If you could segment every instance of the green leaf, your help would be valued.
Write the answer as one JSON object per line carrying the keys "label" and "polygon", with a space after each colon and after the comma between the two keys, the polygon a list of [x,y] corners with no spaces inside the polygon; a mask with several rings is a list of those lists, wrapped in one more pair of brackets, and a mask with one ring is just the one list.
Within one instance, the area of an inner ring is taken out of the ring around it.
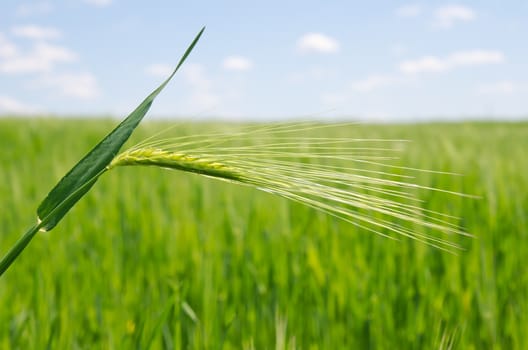
{"label": "green leaf", "polygon": [[106,171],[108,165],[112,160],[148,111],[154,100],[172,78],[186,59],[203,33],[205,26],[199,32],[182,57],[171,75],[155,90],[124,120],[65,175],[51,191],[38,207],[37,214],[42,223],[41,229],[48,231],[52,229],[73,206],[78,200],[84,196],[95,183],[100,175]]}

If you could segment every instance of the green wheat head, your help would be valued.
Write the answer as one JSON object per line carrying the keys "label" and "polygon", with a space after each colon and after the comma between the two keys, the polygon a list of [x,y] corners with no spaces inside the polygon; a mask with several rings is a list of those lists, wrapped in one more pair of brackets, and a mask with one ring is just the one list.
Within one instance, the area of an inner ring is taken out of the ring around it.
{"label": "green wheat head", "polygon": [[237,174],[237,170],[211,158],[200,156],[196,156],[152,148],[140,148],[126,151],[115,157],[109,165],[108,169],[118,166],[131,166],[135,165],[152,166],[180,170],[223,179],[243,182],[241,174]]}
{"label": "green wheat head", "polygon": [[[343,138],[307,137],[302,134],[316,130],[331,128],[336,129],[345,126],[341,124],[293,123],[246,127],[237,132],[187,136],[176,138],[162,138],[157,135],[115,156],[108,169],[123,166],[153,166],[194,173],[222,180],[246,185],[296,201],[346,221],[361,229],[392,238],[400,236],[408,237],[445,250],[460,248],[448,239],[432,234],[420,233],[425,229],[442,234],[466,234],[457,226],[458,218],[422,208],[414,192],[418,190],[434,191],[459,196],[465,195],[441,189],[421,186],[412,181],[414,173],[425,170],[399,167],[391,164],[401,150],[402,140],[386,140]],[[455,174],[438,173],[445,176]]]}

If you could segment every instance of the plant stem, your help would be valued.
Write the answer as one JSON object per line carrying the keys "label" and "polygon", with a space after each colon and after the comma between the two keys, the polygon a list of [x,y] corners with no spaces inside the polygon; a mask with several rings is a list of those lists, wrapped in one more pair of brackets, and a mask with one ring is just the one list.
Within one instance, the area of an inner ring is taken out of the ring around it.
{"label": "plant stem", "polygon": [[42,226],[38,223],[32,227],[23,235],[0,261],[0,277],[6,271],[18,256],[22,252]]}

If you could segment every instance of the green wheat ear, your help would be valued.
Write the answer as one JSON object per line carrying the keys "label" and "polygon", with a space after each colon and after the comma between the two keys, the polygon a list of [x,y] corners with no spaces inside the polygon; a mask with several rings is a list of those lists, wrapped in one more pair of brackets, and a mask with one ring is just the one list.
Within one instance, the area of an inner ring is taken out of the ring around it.
{"label": "green wheat ear", "polygon": [[[392,238],[405,237],[411,238],[443,250],[453,252],[461,247],[442,236],[452,234],[468,235],[457,226],[458,218],[422,208],[414,194],[416,190],[435,191],[458,196],[466,195],[438,188],[422,186],[410,180],[415,172],[424,170],[393,166],[390,161],[397,152],[401,151],[402,140],[389,140],[312,137],[303,136],[303,131],[318,130],[325,128],[342,128],[344,124],[284,123],[245,128],[239,133],[219,133],[207,135],[195,135],[176,138],[159,138],[158,134],[116,156],[110,164],[108,169],[120,166],[153,166],[188,172],[249,186],[293,200],[343,220],[361,229]],[[431,171],[440,175],[449,174]],[[401,171],[393,172],[396,167]]]}
{"label": "green wheat ear", "polygon": [[54,228],[64,216],[91,188],[102,174],[107,171],[109,165],[131,134],[147,113],[155,99],[177,72],[197,43],[205,29],[205,26],[198,33],[179,61],[171,75],[157,88],[125,119],[111,132],[104,138],[83,158],[62,178],[41,203],[37,210],[37,223],[23,235],[0,261],[0,276],[6,271],[28,244],[38,231],[48,231]]}

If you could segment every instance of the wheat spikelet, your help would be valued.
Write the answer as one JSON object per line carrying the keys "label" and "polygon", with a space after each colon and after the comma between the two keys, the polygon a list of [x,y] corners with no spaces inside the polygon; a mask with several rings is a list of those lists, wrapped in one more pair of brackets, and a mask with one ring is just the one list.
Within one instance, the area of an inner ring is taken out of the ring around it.
{"label": "wheat spikelet", "polygon": [[143,148],[126,151],[122,153],[118,156],[109,164],[108,169],[118,166],[129,166],[136,165],[155,166],[177,170],[191,172],[207,176],[236,181],[241,181],[241,178],[235,169],[209,158],[207,158],[153,148]]}

